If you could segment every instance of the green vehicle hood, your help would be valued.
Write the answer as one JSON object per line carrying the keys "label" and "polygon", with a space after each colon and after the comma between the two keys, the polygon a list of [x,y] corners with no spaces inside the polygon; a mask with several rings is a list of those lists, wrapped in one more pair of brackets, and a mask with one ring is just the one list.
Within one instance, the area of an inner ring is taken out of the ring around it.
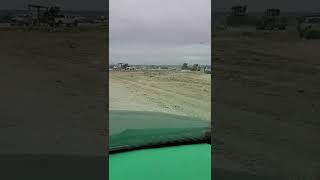
{"label": "green vehicle hood", "polygon": [[211,180],[211,145],[207,144],[193,144],[195,145],[176,146],[160,148],[139,150],[109,155],[109,180],[115,180],[145,179],[160,180]]}
{"label": "green vehicle hood", "polygon": [[[211,145],[200,141],[205,138],[205,134],[208,130],[208,121],[195,118],[166,114],[162,113],[146,112],[112,111],[109,114],[109,180],[147,179],[158,180],[162,179],[171,180],[187,180],[191,179],[204,180],[211,180]],[[183,143],[179,145],[172,145],[172,142]],[[133,147],[134,149],[125,149],[128,147]],[[119,149],[124,149],[126,150],[118,152]],[[160,143],[164,146],[157,147]],[[143,147],[136,150],[135,147]],[[184,145],[183,142],[189,142]],[[150,145],[147,147],[144,145]]]}

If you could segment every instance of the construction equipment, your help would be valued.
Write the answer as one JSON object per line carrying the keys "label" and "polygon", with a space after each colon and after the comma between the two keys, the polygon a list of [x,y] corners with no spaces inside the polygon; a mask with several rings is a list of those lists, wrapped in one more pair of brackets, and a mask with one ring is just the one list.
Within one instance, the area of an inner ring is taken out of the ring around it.
{"label": "construction equipment", "polygon": [[67,26],[77,26],[79,22],[83,20],[84,18],[80,16],[76,15],[67,15],[63,14],[60,8],[61,7],[54,6],[50,7],[38,5],[30,4],[28,6],[27,13],[25,14],[16,15],[15,17],[11,18],[10,17],[10,21],[11,25],[20,25],[33,26],[50,25],[51,27],[58,26],[62,25],[63,24]]}
{"label": "construction equipment", "polygon": [[239,6],[234,6],[230,9],[232,9],[232,16],[245,16],[249,15],[247,13],[247,6],[241,6],[237,5]]}
{"label": "construction equipment", "polygon": [[55,18],[59,16],[61,14],[61,10],[60,7],[54,6],[52,7],[50,7],[48,13],[48,22],[50,26],[55,26]]}
{"label": "construction equipment", "polygon": [[311,16],[306,16],[298,18],[298,24],[297,29],[301,38],[312,39],[319,39],[320,37],[320,15],[315,15]]}
{"label": "construction equipment", "polygon": [[209,74],[211,74],[211,66],[206,66],[204,69],[204,73]]}
{"label": "construction equipment", "polygon": [[58,26],[60,26],[64,24],[64,25],[69,26],[77,26],[80,20],[80,17],[79,16],[71,15],[59,15],[55,17],[54,18],[54,24]]}
{"label": "construction equipment", "polygon": [[264,14],[260,21],[257,23],[256,27],[257,29],[268,30],[277,30],[275,29],[281,30],[285,30],[287,26],[287,22],[288,22],[287,18],[283,17],[280,16],[280,9],[267,9]]}
{"label": "construction equipment", "polygon": [[181,70],[188,70],[189,69],[188,64],[189,63],[183,63],[182,68],[181,66]]}
{"label": "construction equipment", "polygon": [[113,70],[128,70],[126,69],[130,67],[128,63],[117,63],[117,64],[113,66]]}
{"label": "construction equipment", "polygon": [[227,25],[232,25],[230,26],[237,25],[244,25],[248,24],[248,17],[247,10],[247,6],[243,6],[237,5],[238,6],[233,6],[231,9],[231,15],[227,17]]}
{"label": "construction equipment", "polygon": [[58,7],[50,7],[38,5],[30,4],[27,7],[27,13],[25,14],[21,14],[17,15],[10,19],[10,23],[13,25],[17,25],[36,26],[45,25],[50,24],[51,26],[54,21],[54,19],[59,13],[60,15],[60,8]]}
{"label": "construction equipment", "polygon": [[28,7],[29,18],[31,24],[34,25],[40,25],[42,23],[48,23],[49,19],[49,15],[48,17],[49,11],[49,7],[38,5],[29,4]]}
{"label": "construction equipment", "polygon": [[198,65],[200,64],[194,64],[191,69],[191,71],[200,71],[201,69],[202,68]]}

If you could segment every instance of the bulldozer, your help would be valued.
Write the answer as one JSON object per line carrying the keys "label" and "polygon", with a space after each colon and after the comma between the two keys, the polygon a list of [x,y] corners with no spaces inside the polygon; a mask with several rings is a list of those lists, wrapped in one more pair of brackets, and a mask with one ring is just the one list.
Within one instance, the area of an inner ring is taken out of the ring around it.
{"label": "bulldozer", "polygon": [[262,17],[258,22],[256,26],[257,29],[262,30],[285,30],[287,26],[288,22],[287,18],[285,17],[280,16],[280,9],[267,9]]}

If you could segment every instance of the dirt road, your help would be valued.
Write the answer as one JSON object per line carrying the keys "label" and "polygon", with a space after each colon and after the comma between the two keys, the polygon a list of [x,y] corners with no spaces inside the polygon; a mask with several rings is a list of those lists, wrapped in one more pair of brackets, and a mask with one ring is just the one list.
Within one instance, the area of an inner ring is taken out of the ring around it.
{"label": "dirt road", "polygon": [[151,111],[168,113],[189,116],[200,118],[206,120],[208,120],[210,116],[210,112],[211,84],[210,75],[199,72],[158,71],[138,71],[134,72],[114,71],[110,71],[109,75],[110,101],[110,110],[124,110],[147,111]]}
{"label": "dirt road", "polygon": [[[296,32],[239,32],[217,31],[215,35],[214,55],[215,95],[214,103],[215,111],[213,119],[215,127],[215,136],[219,141],[216,147],[216,157],[241,163],[244,169],[254,172],[295,177],[299,175],[311,177],[319,177],[320,161],[320,147],[318,142],[320,135],[320,83],[320,68],[319,64],[320,54],[318,48],[320,44],[320,40],[301,40]],[[217,160],[217,165],[224,160]],[[308,172],[303,171],[308,168]]]}

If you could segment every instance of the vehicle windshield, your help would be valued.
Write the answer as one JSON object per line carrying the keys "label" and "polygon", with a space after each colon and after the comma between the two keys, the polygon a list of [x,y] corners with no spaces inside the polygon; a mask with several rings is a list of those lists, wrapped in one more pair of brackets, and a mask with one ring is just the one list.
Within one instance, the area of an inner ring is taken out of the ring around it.
{"label": "vehicle windshield", "polygon": [[[158,7],[153,4],[159,4],[160,0],[150,0],[142,6],[137,3],[128,3],[121,1],[110,1],[110,37],[109,74],[109,146],[111,152],[122,149],[173,144],[182,142],[191,143],[204,142],[207,138],[211,116],[211,57],[210,36],[211,16],[209,6],[204,6],[210,1],[192,2],[187,2],[172,9],[168,6]],[[176,4],[175,0],[168,4]],[[200,8],[193,8],[196,4]],[[194,15],[191,19],[190,14]]]}

